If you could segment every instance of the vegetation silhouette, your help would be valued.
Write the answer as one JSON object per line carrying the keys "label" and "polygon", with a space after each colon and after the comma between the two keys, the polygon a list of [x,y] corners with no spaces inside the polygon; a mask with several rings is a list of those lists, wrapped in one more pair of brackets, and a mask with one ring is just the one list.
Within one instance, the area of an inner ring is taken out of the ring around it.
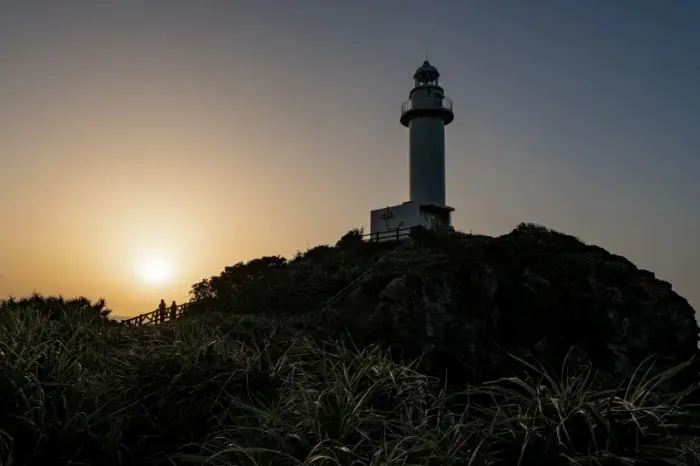
{"label": "vegetation silhouette", "polygon": [[274,255],[227,267],[221,273],[193,285],[188,310],[180,319],[155,326],[125,326],[111,320],[104,302],[35,296],[0,303],[0,465],[78,464],[123,465],[203,464],[212,465],[441,465],[698,464],[700,412],[697,402],[698,369],[696,359],[698,332],[693,309],[665,283],[621,257],[540,225],[523,224],[501,237],[415,230],[407,242],[365,243],[361,230],[351,230],[333,246],[318,246],[288,259]]}
{"label": "vegetation silhouette", "polygon": [[11,297],[5,300],[0,300],[0,312],[27,309],[32,309],[39,310],[51,320],[70,319],[74,318],[79,319],[96,320],[102,322],[107,322],[112,312],[107,306],[105,298],[94,302],[85,297],[78,297],[66,299],[62,296],[53,296],[45,297],[36,292],[29,296],[20,298]]}

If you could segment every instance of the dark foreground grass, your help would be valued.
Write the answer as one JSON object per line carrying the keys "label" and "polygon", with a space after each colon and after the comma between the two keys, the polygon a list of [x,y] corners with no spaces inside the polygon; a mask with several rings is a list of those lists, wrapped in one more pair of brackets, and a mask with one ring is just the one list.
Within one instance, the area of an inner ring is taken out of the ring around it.
{"label": "dark foreground grass", "polygon": [[527,361],[530,378],[506,378],[459,392],[447,392],[441,383],[416,371],[416,363],[397,364],[379,348],[358,349],[304,338],[279,340],[250,337],[253,327],[263,336],[270,321],[237,317],[222,318],[228,325],[203,324],[199,319],[187,319],[168,327],[123,327],[90,320],[50,320],[34,309],[18,309],[0,314],[0,462],[4,465],[247,465],[449,465],[690,464],[697,455],[697,411],[685,401],[685,394],[666,394],[658,387],[679,368],[653,377],[642,372],[618,390],[601,390],[594,373],[554,375]]}

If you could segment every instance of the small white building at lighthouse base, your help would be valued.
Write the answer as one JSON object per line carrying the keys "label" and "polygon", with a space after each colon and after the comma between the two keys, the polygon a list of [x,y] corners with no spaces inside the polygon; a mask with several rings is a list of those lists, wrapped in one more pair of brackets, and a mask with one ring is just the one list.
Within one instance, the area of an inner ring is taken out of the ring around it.
{"label": "small white building at lighthouse base", "polygon": [[408,201],[399,205],[391,206],[371,211],[370,241],[387,241],[408,238],[411,228],[420,227],[430,230],[445,228],[451,228],[450,214],[454,209],[450,207],[432,204],[420,204],[414,201]]}

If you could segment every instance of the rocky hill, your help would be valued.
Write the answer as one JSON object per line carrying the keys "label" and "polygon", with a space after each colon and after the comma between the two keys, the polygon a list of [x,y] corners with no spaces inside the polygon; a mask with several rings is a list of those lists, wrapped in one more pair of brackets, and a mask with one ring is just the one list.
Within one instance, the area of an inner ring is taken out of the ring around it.
{"label": "rocky hill", "polygon": [[289,260],[279,257],[266,257],[228,267],[219,275],[193,285],[192,294],[197,309],[282,318],[320,337],[336,338],[348,336],[356,346],[381,342],[402,358],[423,356],[424,370],[459,382],[480,381],[510,374],[512,361],[505,353],[532,355],[558,369],[565,360],[568,368],[594,367],[616,380],[630,376],[641,362],[652,355],[660,368],[688,360],[697,352],[699,331],[693,308],[666,283],[649,271],[638,269],[631,261],[571,236],[534,224],[522,224],[506,235],[491,237],[456,232],[439,234],[417,230],[409,242],[377,243],[362,242],[360,231],[351,231],[334,246],[318,246]]}

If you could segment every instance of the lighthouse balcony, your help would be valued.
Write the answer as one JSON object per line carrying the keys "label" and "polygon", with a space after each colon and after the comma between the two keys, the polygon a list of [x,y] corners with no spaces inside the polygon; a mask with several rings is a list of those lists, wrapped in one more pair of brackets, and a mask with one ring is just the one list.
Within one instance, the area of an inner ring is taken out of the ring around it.
{"label": "lighthouse balcony", "polygon": [[442,116],[446,125],[454,119],[452,100],[446,97],[441,97],[435,96],[433,97],[428,97],[409,99],[402,104],[401,111],[401,122],[405,127],[413,119],[420,116]]}

